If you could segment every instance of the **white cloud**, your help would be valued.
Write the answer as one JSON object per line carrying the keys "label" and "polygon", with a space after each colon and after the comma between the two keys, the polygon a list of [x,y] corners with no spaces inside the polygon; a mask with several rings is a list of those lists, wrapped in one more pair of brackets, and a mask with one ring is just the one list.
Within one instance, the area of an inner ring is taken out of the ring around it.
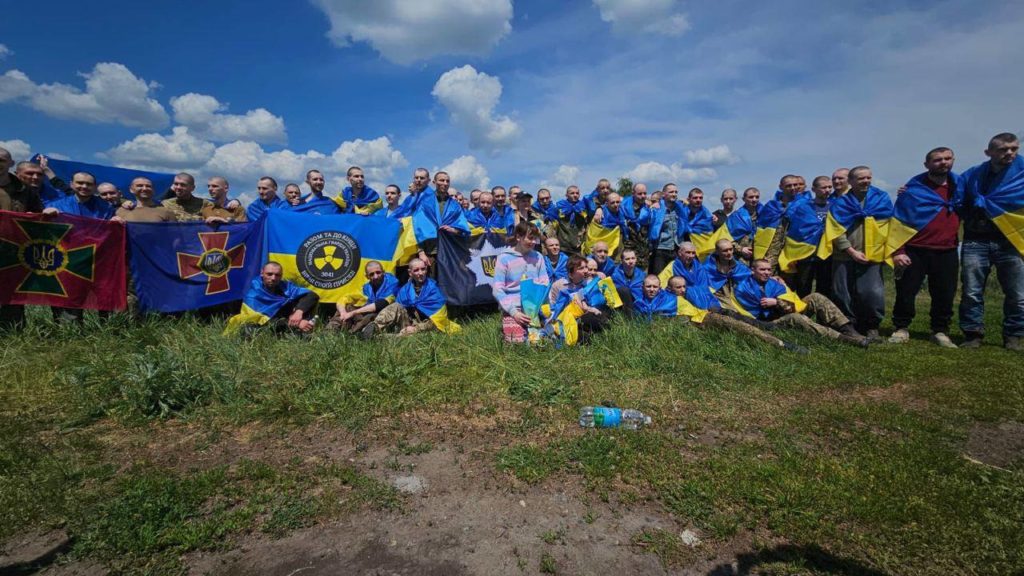
{"label": "white cloud", "polygon": [[165,127],[168,122],[168,115],[161,104],[150,96],[151,91],[157,88],[156,83],[149,83],[135,75],[124,65],[116,63],[98,63],[91,72],[80,74],[85,80],[85,92],[77,87],[61,83],[37,84],[20,70],[10,70],[0,77],[0,103],[12,101],[20,102],[54,118],[81,120],[92,123],[119,123],[127,126],[151,129]]}
{"label": "white cloud", "polygon": [[206,163],[215,150],[215,146],[211,143],[198,138],[191,134],[188,128],[179,126],[174,128],[171,135],[164,135],[153,133],[142,134],[107,151],[101,157],[112,159],[119,166],[160,171],[171,171],[193,169]]}
{"label": "white cloud", "polygon": [[257,143],[245,141],[237,141],[218,147],[204,168],[204,172],[223,175],[233,178],[254,181],[263,175],[269,175],[280,181],[287,180],[302,180],[307,170],[313,168],[315,164],[323,164],[327,156],[315,150],[311,150],[304,153],[297,153],[287,149],[268,153]]}
{"label": "white cloud", "polygon": [[475,157],[471,155],[464,155],[453,160],[440,170],[448,173],[450,177],[452,186],[461,191],[470,191],[475,188],[488,189],[490,185],[490,180],[487,169],[477,161]]}
{"label": "white cloud", "polygon": [[678,0],[593,0],[594,4],[599,8],[601,19],[612,24],[614,30],[619,33],[630,34],[639,32],[678,36],[687,31],[690,27],[689,21],[685,13],[677,11]]}
{"label": "white cloud", "polygon": [[643,183],[658,188],[669,182],[673,182],[679,185],[702,184],[715,181],[719,174],[712,168],[687,168],[675,163],[667,166],[657,162],[650,161],[639,164],[623,175],[636,183]]}
{"label": "white cloud", "polygon": [[329,17],[331,28],[327,35],[337,46],[346,47],[352,42],[367,42],[385,58],[393,62],[404,65],[442,55],[484,55],[511,31],[512,0],[376,0],[369,2],[363,0],[312,0]]}
{"label": "white cloud", "polygon": [[218,142],[228,142],[236,140],[248,140],[264,143],[286,143],[287,136],[283,119],[262,108],[250,110],[243,115],[222,113],[228,108],[212,96],[193,93],[171,98],[170,103],[174,113],[174,119],[178,124],[188,127],[192,133],[198,137]]}
{"label": "white cloud", "polygon": [[5,45],[0,43],[0,60],[2,60],[9,56],[13,55],[15,53]]}
{"label": "white cloud", "polygon": [[507,116],[494,116],[494,109],[501,98],[502,86],[499,78],[477,71],[471,64],[446,71],[436,82],[432,92],[433,96],[448,110],[451,121],[469,135],[469,147],[475,149],[482,149],[491,154],[510,146],[520,137],[521,129],[518,124]]}
{"label": "white cloud", "polygon": [[730,165],[738,162],[739,158],[731,152],[727,145],[718,145],[710,148],[691,150],[684,152],[685,161],[687,165],[696,167],[709,166]]}
{"label": "white cloud", "polygon": [[31,146],[25,141],[18,139],[14,139],[12,140],[0,141],[0,148],[3,148],[10,152],[12,159],[16,162],[27,160],[31,153]]}
{"label": "white cloud", "polygon": [[393,148],[389,138],[382,136],[372,140],[365,140],[359,139],[344,142],[332,153],[333,169],[344,174],[350,166],[358,166],[363,169],[367,182],[378,183],[384,182],[391,178],[395,169],[407,166],[408,162],[400,151]]}
{"label": "white cloud", "polygon": [[568,165],[560,165],[556,171],[551,177],[551,183],[555,185],[567,187],[571,185],[578,184],[578,180],[580,175],[581,170],[578,166]]}

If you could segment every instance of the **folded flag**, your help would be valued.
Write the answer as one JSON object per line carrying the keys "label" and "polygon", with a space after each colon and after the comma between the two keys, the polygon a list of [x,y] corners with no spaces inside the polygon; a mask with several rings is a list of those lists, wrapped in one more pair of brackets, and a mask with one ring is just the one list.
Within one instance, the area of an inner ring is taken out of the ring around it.
{"label": "folded flag", "polygon": [[802,200],[790,204],[787,213],[789,224],[787,228],[785,241],[778,259],[779,270],[786,272],[795,272],[797,262],[813,256],[818,250],[825,227],[825,222],[818,219],[813,202]]}
{"label": "folded flag", "polygon": [[893,204],[887,192],[872,186],[867,192],[863,206],[858,198],[853,193],[849,192],[833,201],[830,207],[818,253],[819,258],[828,258],[833,253],[833,241],[858,222],[863,222],[865,255],[869,262],[879,263],[884,261],[886,256],[886,240],[890,219],[893,213]]}
{"label": "folded flag", "polygon": [[947,202],[932,189],[927,180],[927,172],[914,177],[906,184],[905,191],[898,195],[894,205],[886,241],[885,256],[887,260],[900,248],[944,210],[951,212],[959,211],[963,201],[963,188],[960,176],[950,173],[950,179],[955,189],[951,190],[951,200]]}
{"label": "folded flag", "polygon": [[435,281],[428,277],[417,295],[413,281],[407,282],[399,291],[396,298],[397,303],[407,308],[415,308],[419,313],[428,318],[442,332],[448,334],[457,333],[461,329],[459,325],[448,318],[445,296]]}
{"label": "folded flag", "polygon": [[279,210],[268,211],[265,232],[265,247],[267,259],[282,264],[285,278],[318,294],[322,303],[335,303],[342,299],[360,295],[366,281],[365,266],[369,261],[378,261],[386,272],[394,272],[398,253],[398,244],[402,229],[401,224],[393,219],[378,219],[346,214],[322,216]]}
{"label": "folded flag", "polygon": [[1000,174],[994,177],[992,182],[986,182],[989,178],[990,162],[986,162],[972,168],[963,174],[965,204],[983,209],[992,221],[1021,254],[1024,255],[1024,157],[1018,155],[1011,164]]}
{"label": "folded flag", "polygon": [[733,293],[734,310],[752,318],[765,319],[771,315],[772,309],[761,307],[761,299],[766,297],[789,302],[793,304],[797,313],[803,312],[807,306],[798,295],[790,290],[786,285],[774,279],[769,278],[766,283],[762,285],[752,276],[748,276],[738,283]]}
{"label": "folded flag", "polygon": [[244,295],[240,313],[230,318],[224,332],[225,336],[236,333],[243,326],[247,324],[264,325],[285,305],[309,293],[309,290],[288,281],[282,280],[278,291],[272,292],[264,286],[262,278],[256,277],[251,280]]}
{"label": "folded flag", "polygon": [[177,312],[202,308],[242,299],[252,279],[258,277],[262,262],[263,220],[255,222],[222,224],[215,227],[199,222],[169,224],[165,223],[128,223],[128,233],[131,271],[140,310],[144,312]]}
{"label": "folded flag", "polygon": [[532,320],[537,321],[542,307],[546,303],[550,287],[548,284],[540,283],[527,279],[520,282],[520,297],[523,313],[530,317]]}
{"label": "folded flag", "polygon": [[[58,178],[69,184],[71,183],[73,174],[80,172],[87,172],[95,176],[97,186],[108,181],[119,189],[126,200],[134,201],[135,197],[130,191],[130,182],[136,178],[141,177],[149,179],[153,183],[154,196],[158,198],[171,187],[175,174],[128,169],[47,157],[48,165]],[[44,200],[48,202],[64,197],[66,192],[53,189],[49,182],[44,180],[42,195]],[[38,162],[40,155],[36,155],[31,160]]]}
{"label": "folded flag", "polygon": [[35,304],[84,309],[119,310],[126,307],[125,254],[125,226],[121,223],[65,214],[51,218],[40,215],[0,211],[0,304]]}
{"label": "folded flag", "polygon": [[437,273],[438,283],[452,305],[463,306],[495,303],[492,286],[497,258],[506,245],[504,234],[479,234],[471,236],[463,236],[441,233],[438,244]]}

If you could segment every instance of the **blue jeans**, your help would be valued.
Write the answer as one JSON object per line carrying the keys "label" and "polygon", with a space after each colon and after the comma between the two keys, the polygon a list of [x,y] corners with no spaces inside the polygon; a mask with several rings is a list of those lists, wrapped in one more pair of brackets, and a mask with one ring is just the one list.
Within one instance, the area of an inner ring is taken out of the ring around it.
{"label": "blue jeans", "polygon": [[998,281],[1005,295],[1003,305],[1003,337],[1024,337],[1024,261],[1019,252],[1007,241],[965,241],[962,246],[961,263],[962,294],[959,309],[959,320],[961,329],[964,333],[984,334],[984,292],[991,268],[995,267]]}

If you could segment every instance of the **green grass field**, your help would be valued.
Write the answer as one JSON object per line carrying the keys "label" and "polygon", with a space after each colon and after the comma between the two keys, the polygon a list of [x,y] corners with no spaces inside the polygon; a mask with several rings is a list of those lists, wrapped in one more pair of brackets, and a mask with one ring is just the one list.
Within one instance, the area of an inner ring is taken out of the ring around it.
{"label": "green grass field", "polygon": [[[315,424],[320,429],[364,430],[383,418],[402,433],[402,414],[413,409],[457,419],[508,411],[512,422],[484,441],[494,447],[488,462],[503,478],[529,486],[555,482],[582,483],[595,500],[650,503],[684,526],[695,526],[713,544],[749,532],[761,541],[786,542],[757,559],[763,573],[1012,574],[1024,571],[1024,460],[1019,452],[998,464],[965,453],[972,431],[1024,420],[1023,356],[1002,350],[998,333],[1001,293],[991,291],[988,346],[976,351],[942,351],[926,342],[927,318],[918,317],[911,344],[858,350],[795,333],[789,336],[813,351],[801,357],[723,332],[700,331],[678,323],[620,324],[585,348],[544,351],[504,347],[497,341],[497,317],[466,321],[462,335],[368,342],[322,334],[309,341],[261,337],[249,342],[221,337],[221,327],[186,318],[132,322],[122,317],[63,328],[49,324],[44,310],[33,310],[33,328],[5,336],[0,364],[0,540],[60,526],[72,539],[64,559],[92,559],[119,573],[182,573],[184,552],[230,548],[237,534],[260,532],[275,537],[304,526],[373,509],[402,511],[404,497],[355,466],[247,457],[229,465],[186,465],[117,451],[118,438],[140,439],[158,453],[174,424],[201,430],[213,444],[221,434],[247,427],[286,432]],[[604,402],[640,409],[654,417],[654,426],[640,432],[579,431],[575,424],[579,406]],[[646,530],[634,536],[635,553],[656,553],[667,568],[687,566],[692,554],[669,532]],[[430,446],[398,443],[397,451],[430,450]]]}

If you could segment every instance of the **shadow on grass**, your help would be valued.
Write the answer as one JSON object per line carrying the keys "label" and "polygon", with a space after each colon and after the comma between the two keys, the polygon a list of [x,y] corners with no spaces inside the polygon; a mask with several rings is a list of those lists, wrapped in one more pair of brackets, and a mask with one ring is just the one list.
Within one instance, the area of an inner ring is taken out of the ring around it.
{"label": "shadow on grass", "polygon": [[744,553],[737,555],[735,562],[730,564],[721,564],[708,571],[707,576],[738,576],[749,575],[756,567],[768,564],[782,563],[802,568],[816,574],[827,574],[847,576],[889,576],[884,572],[868,567],[858,561],[836,556],[815,545],[780,545],[756,552]]}

